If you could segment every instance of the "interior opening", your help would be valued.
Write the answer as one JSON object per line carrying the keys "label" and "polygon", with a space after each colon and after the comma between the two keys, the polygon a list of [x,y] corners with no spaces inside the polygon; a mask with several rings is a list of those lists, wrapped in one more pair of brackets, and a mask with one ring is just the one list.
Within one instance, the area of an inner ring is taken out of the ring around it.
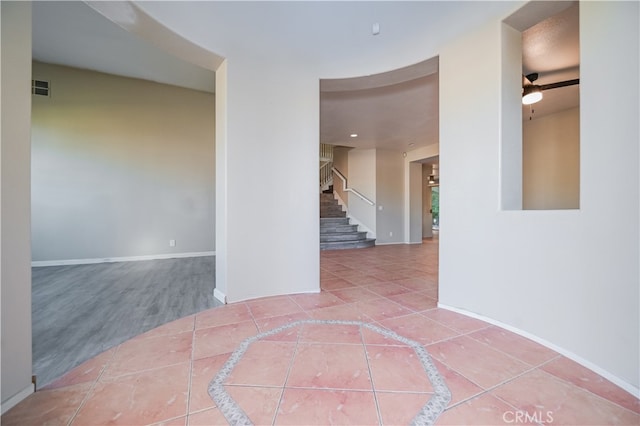
{"label": "interior opening", "polygon": [[502,103],[503,120],[501,158],[501,182],[502,208],[508,210],[537,210],[578,209],[580,205],[580,88],[579,5],[577,1],[561,2],[531,2],[519,10],[504,21],[502,49],[503,92]]}
{"label": "interior opening", "polygon": [[526,105],[523,97],[522,117],[523,169],[523,210],[553,209],[577,209],[580,205],[580,122],[579,3],[575,2],[571,7],[549,17],[522,32],[522,44],[523,91],[540,90],[541,99],[537,102]]}

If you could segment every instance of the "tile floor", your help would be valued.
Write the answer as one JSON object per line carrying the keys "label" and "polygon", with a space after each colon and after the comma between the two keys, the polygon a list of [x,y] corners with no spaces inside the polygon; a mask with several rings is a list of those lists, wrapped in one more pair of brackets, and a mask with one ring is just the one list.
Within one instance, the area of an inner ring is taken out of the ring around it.
{"label": "tile floor", "polygon": [[[227,305],[177,320],[134,338],[95,357],[34,394],[2,416],[2,425],[105,425],[207,425],[226,424],[225,419],[208,394],[208,385],[243,339],[300,320],[348,320],[375,324],[424,345],[450,390],[453,398],[435,424],[565,424],[586,425],[640,424],[640,402],[610,382],[553,351],[527,339],[481,321],[437,308],[437,240],[426,240],[424,245],[379,246],[370,249],[321,252],[321,294],[274,297]],[[255,424],[309,425],[314,424],[400,425],[409,423],[435,391],[411,348],[383,335],[354,325],[317,324],[305,323],[252,343],[225,381],[224,388]]]}

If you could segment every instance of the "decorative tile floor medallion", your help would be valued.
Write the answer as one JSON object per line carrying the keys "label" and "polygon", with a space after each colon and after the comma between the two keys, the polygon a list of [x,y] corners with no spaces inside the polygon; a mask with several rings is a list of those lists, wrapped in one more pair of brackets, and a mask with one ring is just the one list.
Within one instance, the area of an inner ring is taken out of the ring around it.
{"label": "decorative tile floor medallion", "polygon": [[264,338],[280,333],[285,330],[307,324],[334,325],[352,325],[359,326],[361,331],[365,328],[381,335],[395,340],[413,349],[422,365],[433,388],[433,394],[428,401],[414,417],[411,423],[413,425],[432,425],[447,406],[451,399],[451,394],[444,380],[433,363],[429,354],[420,343],[402,336],[392,331],[370,324],[359,321],[327,320],[300,320],[259,334],[244,340],[231,355],[218,373],[209,384],[208,392],[220,411],[231,425],[254,425],[248,416],[226,391],[224,385],[226,380],[252,344]]}

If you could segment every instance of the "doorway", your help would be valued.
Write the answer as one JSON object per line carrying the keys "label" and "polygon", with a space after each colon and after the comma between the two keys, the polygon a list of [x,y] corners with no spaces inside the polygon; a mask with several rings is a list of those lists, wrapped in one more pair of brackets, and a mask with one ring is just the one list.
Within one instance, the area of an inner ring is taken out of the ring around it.
{"label": "doorway", "polygon": [[424,160],[422,166],[422,189],[423,194],[422,201],[422,238],[432,238],[439,229],[439,185],[440,181],[439,170],[439,156],[435,156]]}

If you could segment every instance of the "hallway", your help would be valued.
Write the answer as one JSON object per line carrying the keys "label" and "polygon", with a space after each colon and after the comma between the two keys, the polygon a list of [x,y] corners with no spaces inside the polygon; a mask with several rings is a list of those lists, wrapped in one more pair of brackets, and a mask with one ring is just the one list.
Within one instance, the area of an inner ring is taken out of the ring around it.
{"label": "hallway", "polygon": [[[255,424],[409,424],[437,391],[431,370],[410,343],[415,341],[431,355],[432,363],[451,394],[451,400],[435,424],[639,424],[640,402],[625,391],[546,347],[482,321],[437,308],[438,239],[419,245],[390,245],[365,249],[321,252],[321,292],[260,299],[213,308],[163,325],[103,352],[36,393],[2,416],[2,425],[48,424],[197,425],[227,424],[223,412],[239,408]],[[220,378],[222,387],[232,400],[218,408],[206,390],[214,377]],[[256,336],[248,347],[229,357],[245,340]]]}

